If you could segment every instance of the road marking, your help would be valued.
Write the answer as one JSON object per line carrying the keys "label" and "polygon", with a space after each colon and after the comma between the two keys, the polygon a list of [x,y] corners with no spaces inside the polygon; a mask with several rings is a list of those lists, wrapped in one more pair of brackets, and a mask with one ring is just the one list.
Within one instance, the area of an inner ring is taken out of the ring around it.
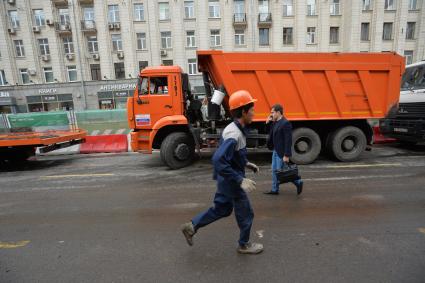
{"label": "road marking", "polygon": [[60,175],[40,176],[40,179],[49,179],[66,178],[83,177],[100,177],[115,176],[115,174],[111,173],[104,173],[102,174],[78,174]]}
{"label": "road marking", "polygon": [[373,175],[363,176],[343,177],[339,177],[319,178],[310,178],[302,179],[305,181],[331,181],[350,180],[365,179],[384,178],[392,178],[409,177],[413,175],[409,174],[400,174],[398,175]]}
{"label": "road marking", "polygon": [[312,166],[309,168],[325,168],[329,169],[348,168],[359,168],[378,167],[399,167],[403,165],[400,163],[389,163],[387,164],[383,163],[379,163],[377,164],[361,164],[343,165],[336,165],[318,166]]}
{"label": "road marking", "polygon": [[11,242],[1,242],[0,240],[0,249],[10,249],[22,247],[26,246],[30,241],[26,240],[25,241]]}
{"label": "road marking", "polygon": [[425,234],[425,228],[418,228],[418,231],[421,233]]}

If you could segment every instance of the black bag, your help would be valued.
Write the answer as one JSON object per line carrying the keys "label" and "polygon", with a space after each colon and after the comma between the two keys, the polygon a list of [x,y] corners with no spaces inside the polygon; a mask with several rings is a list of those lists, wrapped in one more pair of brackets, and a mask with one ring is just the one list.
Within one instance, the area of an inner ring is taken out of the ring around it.
{"label": "black bag", "polygon": [[295,164],[284,164],[284,167],[281,169],[276,171],[277,178],[280,184],[291,182],[300,179],[300,178],[297,165]]}

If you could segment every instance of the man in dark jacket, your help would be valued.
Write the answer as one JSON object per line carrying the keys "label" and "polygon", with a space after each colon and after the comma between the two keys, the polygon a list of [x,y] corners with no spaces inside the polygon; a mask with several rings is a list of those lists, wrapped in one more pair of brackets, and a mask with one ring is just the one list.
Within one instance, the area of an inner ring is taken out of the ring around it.
{"label": "man in dark jacket", "polygon": [[[278,195],[279,193],[279,182],[276,174],[276,170],[279,170],[289,163],[289,159],[292,154],[292,126],[290,122],[283,116],[283,107],[279,104],[275,104],[271,110],[271,114],[268,119],[266,123],[268,124],[272,122],[270,129],[267,145],[270,150],[273,150],[272,163],[272,187],[271,191],[264,192],[265,194]],[[292,182],[297,187],[297,193],[298,195],[302,193],[303,186],[303,182],[300,178]]]}
{"label": "man in dark jacket", "polygon": [[191,222],[182,225],[181,229],[189,245],[193,246],[193,237],[199,228],[203,227],[222,218],[230,215],[234,209],[237,222],[240,230],[240,234],[238,252],[244,254],[257,254],[263,251],[263,245],[258,243],[253,243],[249,241],[254,214],[248,198],[247,193],[255,190],[255,182],[245,177],[245,167],[251,169],[256,173],[259,169],[256,165],[248,162],[247,157],[245,127],[252,122],[254,114],[254,100],[248,92],[242,90],[234,93],[230,96],[229,103],[230,109],[235,120],[224,129],[218,148],[214,154],[212,159],[214,167],[214,172],[213,177],[217,182],[217,190],[214,199],[214,206],[194,217]]}

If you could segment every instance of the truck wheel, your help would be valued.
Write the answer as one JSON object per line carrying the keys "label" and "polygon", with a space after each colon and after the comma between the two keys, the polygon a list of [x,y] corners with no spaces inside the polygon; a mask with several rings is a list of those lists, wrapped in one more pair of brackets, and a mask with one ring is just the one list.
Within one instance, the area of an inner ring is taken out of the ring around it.
{"label": "truck wheel", "polygon": [[355,161],[359,159],[360,155],[364,152],[367,142],[366,137],[363,131],[356,127],[350,126],[346,126],[338,129],[328,137],[327,142],[327,149],[337,160],[345,162]]}
{"label": "truck wheel", "polygon": [[187,133],[181,132],[176,132],[168,135],[163,141],[161,145],[160,151],[161,159],[166,165],[172,169],[177,169],[185,167],[191,164],[194,158],[195,151],[195,147],[193,139]]}
{"label": "truck wheel", "polygon": [[291,161],[297,164],[309,164],[315,161],[320,153],[321,149],[321,141],[319,135],[313,130],[309,128],[298,128],[293,131],[293,137],[292,154]]}

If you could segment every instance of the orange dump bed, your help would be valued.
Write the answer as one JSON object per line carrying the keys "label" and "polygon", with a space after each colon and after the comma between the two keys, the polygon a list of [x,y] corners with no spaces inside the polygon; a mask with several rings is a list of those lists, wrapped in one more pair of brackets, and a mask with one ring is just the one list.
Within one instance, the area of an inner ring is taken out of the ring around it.
{"label": "orange dump bed", "polygon": [[383,118],[391,108],[398,103],[399,98],[400,80],[405,68],[404,58],[394,53],[236,53],[230,53],[219,51],[198,51],[198,62],[200,71],[209,73],[211,80],[217,89],[221,84],[229,95],[238,89],[247,89],[258,101],[256,105],[256,120],[265,120],[269,114],[271,106],[276,103],[281,103],[285,109],[285,115],[291,120],[354,119]]}
{"label": "orange dump bed", "polygon": [[55,130],[54,131],[38,132],[22,132],[0,133],[0,147],[28,146],[46,146],[70,141],[75,140],[79,140],[83,139],[87,135],[86,131],[82,130],[59,131]]}

